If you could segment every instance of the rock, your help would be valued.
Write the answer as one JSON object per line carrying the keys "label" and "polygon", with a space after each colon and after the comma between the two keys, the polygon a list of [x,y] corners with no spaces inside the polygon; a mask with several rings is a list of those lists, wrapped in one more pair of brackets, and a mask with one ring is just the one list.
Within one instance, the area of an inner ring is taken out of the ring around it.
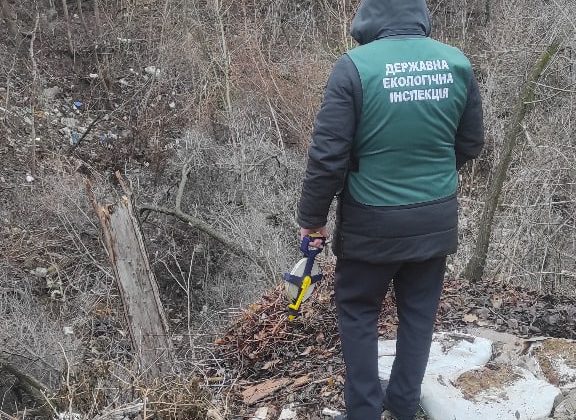
{"label": "rock", "polygon": [[48,269],[43,267],[38,267],[31,271],[31,274],[41,278],[45,278],[46,277],[48,273]]}
{"label": "rock", "polygon": [[332,417],[332,418],[342,414],[342,413],[336,410],[331,409],[327,408],[324,408],[322,412],[322,414],[323,416]]}
{"label": "rock", "polygon": [[60,121],[63,126],[70,128],[75,128],[78,124],[79,123],[78,120],[72,117],[62,117]]}
{"label": "rock", "polygon": [[252,420],[266,420],[268,416],[269,408],[267,407],[263,407],[259,408],[251,419]]}
{"label": "rock", "polygon": [[560,402],[555,409],[553,419],[558,420],[572,420],[576,418],[576,390],[572,390],[568,395],[562,398]]}
{"label": "rock", "polygon": [[58,86],[54,86],[54,87],[44,89],[42,94],[45,100],[49,101],[54,100],[56,96],[62,93],[62,89]]}
{"label": "rock", "polygon": [[291,420],[296,419],[297,413],[291,409],[289,408],[284,408],[280,414],[278,420]]}

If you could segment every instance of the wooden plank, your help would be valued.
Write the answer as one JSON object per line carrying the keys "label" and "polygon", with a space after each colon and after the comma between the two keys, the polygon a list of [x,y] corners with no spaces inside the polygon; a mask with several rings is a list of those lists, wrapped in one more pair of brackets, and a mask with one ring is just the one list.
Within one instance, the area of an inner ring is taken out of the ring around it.
{"label": "wooden plank", "polygon": [[285,378],[283,379],[271,379],[259,384],[245,388],[242,394],[243,400],[245,404],[250,405],[254,404],[263,399],[273,394],[279,390],[287,386],[292,380]]}

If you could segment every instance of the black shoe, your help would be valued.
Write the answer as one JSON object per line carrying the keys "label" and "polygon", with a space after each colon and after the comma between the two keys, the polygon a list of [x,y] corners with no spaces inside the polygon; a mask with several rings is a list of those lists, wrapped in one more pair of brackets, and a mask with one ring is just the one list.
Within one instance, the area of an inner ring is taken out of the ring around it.
{"label": "black shoe", "polygon": [[[385,395],[389,382],[389,380],[380,380],[380,384],[382,391],[383,395]],[[347,420],[347,416],[344,414],[340,414],[333,418],[333,420]],[[383,410],[385,411],[386,409],[383,405]]]}

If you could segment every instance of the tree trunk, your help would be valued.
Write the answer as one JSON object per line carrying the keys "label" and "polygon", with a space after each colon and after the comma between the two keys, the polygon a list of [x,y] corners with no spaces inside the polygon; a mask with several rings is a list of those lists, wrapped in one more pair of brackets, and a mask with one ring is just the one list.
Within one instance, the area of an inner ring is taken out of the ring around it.
{"label": "tree trunk", "polygon": [[503,187],[512,159],[512,155],[515,149],[522,130],[522,123],[534,98],[534,87],[541,77],[544,70],[560,48],[559,40],[554,40],[540,58],[533,68],[523,88],[522,93],[516,104],[510,125],[506,131],[501,158],[496,168],[492,185],[490,186],[480,222],[480,229],[475,248],[464,272],[464,277],[472,281],[480,281],[484,273],[489,246],[493,228],[495,212],[498,206]]}
{"label": "tree trunk", "polygon": [[168,329],[168,323],[160,299],[157,283],[149,262],[139,223],[135,215],[129,191],[125,186],[126,195],[116,205],[101,205],[97,202],[88,183],[88,192],[102,228],[105,243],[123,303],[125,316],[132,342],[139,364],[139,372],[146,372],[148,377],[156,377],[160,374],[170,371],[173,354]]}

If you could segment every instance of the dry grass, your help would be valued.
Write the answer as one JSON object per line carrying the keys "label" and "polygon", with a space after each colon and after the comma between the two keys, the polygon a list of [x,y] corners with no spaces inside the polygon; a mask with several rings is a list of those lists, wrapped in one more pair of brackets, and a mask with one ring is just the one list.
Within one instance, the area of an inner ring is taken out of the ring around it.
{"label": "dry grass", "polygon": [[[182,206],[267,262],[271,271],[282,273],[297,256],[295,211],[312,123],[332,61],[353,44],[346,31],[357,2],[348,0],[296,1],[123,1],[101,0],[101,27],[96,27],[91,2],[82,2],[88,33],[74,16],[80,11],[70,3],[74,59],[68,56],[65,26],[60,15],[41,22],[36,48],[42,87],[61,86],[64,90],[58,106],[72,98],[84,100],[86,116],[108,115],[77,151],[101,187],[100,196],[115,197],[109,182],[110,171],[120,169],[130,178],[139,203],[162,204],[173,202],[182,163],[189,162],[194,167]],[[144,218],[143,227],[178,351],[177,374],[147,389],[130,373],[131,355],[117,294],[79,176],[73,173],[78,161],[63,155],[63,139],[47,114],[54,104],[46,100],[35,122],[42,125],[38,154],[38,179],[33,185],[22,182],[31,164],[29,127],[29,66],[27,54],[0,42],[0,177],[0,309],[0,348],[11,361],[61,392],[56,400],[63,409],[96,415],[138,403],[177,419],[174,409],[205,401],[195,382],[182,380],[182,374],[201,378],[202,388],[209,388],[202,359],[209,358],[207,342],[229,321],[230,310],[257,300],[263,290],[280,279],[263,277],[259,269],[183,223],[156,214]],[[574,127],[576,81],[574,47],[575,6],[567,0],[539,1],[431,0],[436,37],[461,47],[470,55],[480,80],[485,103],[488,144],[482,158],[463,173],[462,187],[461,251],[452,261],[451,274],[458,276],[470,254],[492,165],[497,160],[511,106],[527,70],[549,39],[558,33],[566,34],[565,47],[547,71],[525,129],[497,218],[487,275],[500,281],[528,284],[550,292],[573,293],[576,277]],[[18,411],[14,378],[7,377],[0,387],[7,397],[0,410]],[[130,133],[109,147],[99,146],[97,134],[113,128]],[[32,2],[26,1],[17,6],[24,30],[33,25]],[[161,70],[158,78],[143,70],[151,65]],[[50,271],[45,278],[30,273],[39,267]],[[169,406],[151,405],[162,400]],[[98,72],[97,80],[86,77]]]}
{"label": "dry grass", "polygon": [[481,393],[486,392],[502,390],[503,387],[512,383],[517,380],[520,376],[514,373],[513,368],[509,366],[492,365],[481,369],[464,373],[456,380],[455,385],[463,394],[466,399],[473,400],[477,398]]}
{"label": "dry grass", "polygon": [[542,342],[542,344],[535,348],[535,354],[543,373],[550,383],[557,385],[565,385],[562,380],[560,371],[558,370],[559,364],[564,364],[569,368],[576,369],[576,352],[573,341],[558,339],[549,339]]}

